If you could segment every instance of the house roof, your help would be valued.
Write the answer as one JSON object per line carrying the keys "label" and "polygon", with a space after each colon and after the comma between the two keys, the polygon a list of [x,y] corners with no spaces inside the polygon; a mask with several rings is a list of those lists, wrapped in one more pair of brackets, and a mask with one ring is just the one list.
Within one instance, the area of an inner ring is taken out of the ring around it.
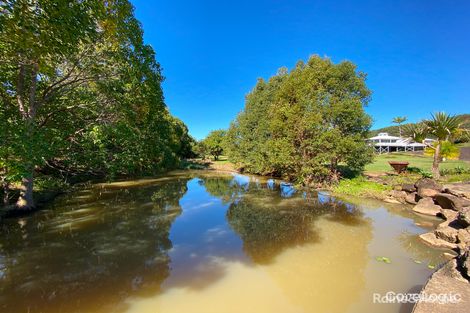
{"label": "house roof", "polygon": [[[415,142],[410,138],[406,138],[394,136],[392,136],[387,133],[380,133],[376,136],[372,137],[368,139],[369,141],[376,140],[393,140],[396,142],[375,142],[374,145],[377,146],[404,147],[425,147],[426,145],[422,143]],[[426,138],[425,140],[426,142],[430,142],[434,141],[434,139]]]}

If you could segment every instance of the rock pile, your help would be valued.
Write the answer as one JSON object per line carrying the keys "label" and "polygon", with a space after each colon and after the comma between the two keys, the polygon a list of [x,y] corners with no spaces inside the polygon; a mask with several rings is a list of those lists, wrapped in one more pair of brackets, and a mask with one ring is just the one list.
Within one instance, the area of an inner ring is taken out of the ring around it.
{"label": "rock pile", "polygon": [[394,198],[396,202],[414,204],[412,210],[417,213],[427,215],[440,217],[445,220],[432,232],[421,235],[420,238],[427,243],[435,247],[451,249],[458,253],[464,253],[470,246],[470,184],[461,184],[447,185],[443,186],[434,180],[427,178],[419,179],[415,184],[405,184],[396,190],[390,192],[389,197]]}
{"label": "rock pile", "polygon": [[452,292],[461,294],[464,301],[457,304],[432,304],[420,302],[414,308],[413,313],[446,312],[468,312],[470,297],[470,212],[470,183],[443,185],[429,178],[419,179],[415,184],[406,184],[389,193],[389,202],[394,202],[406,203],[414,205],[412,209],[416,213],[439,217],[444,220],[435,230],[421,235],[421,239],[428,244],[435,247],[453,250],[458,255],[445,264],[437,271],[433,275],[424,288],[422,292],[427,293],[447,293]]}

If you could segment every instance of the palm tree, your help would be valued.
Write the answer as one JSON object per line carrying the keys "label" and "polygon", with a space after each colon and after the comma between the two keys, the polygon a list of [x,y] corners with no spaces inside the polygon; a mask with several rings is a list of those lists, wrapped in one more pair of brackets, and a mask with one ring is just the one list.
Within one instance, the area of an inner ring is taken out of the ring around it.
{"label": "palm tree", "polygon": [[399,136],[402,137],[402,130],[401,126],[403,122],[404,123],[407,119],[407,117],[405,116],[402,117],[398,116],[394,118],[393,118],[392,122],[396,124],[398,124],[399,130]]}
{"label": "palm tree", "polygon": [[432,168],[433,175],[436,179],[440,178],[439,165],[441,161],[441,149],[443,141],[449,141],[456,135],[461,132],[461,119],[455,115],[451,116],[443,112],[439,112],[432,115],[431,119],[424,122],[427,127],[429,134],[435,136],[437,140],[437,142],[434,148],[434,156]]}
{"label": "palm tree", "polygon": [[[406,128],[406,132],[415,142],[421,142],[430,148],[434,150],[434,153],[432,169],[433,177],[439,180],[440,176],[439,165],[441,161],[441,150],[443,142],[450,141],[453,137],[466,131],[461,128],[461,119],[456,116],[451,116],[443,112],[432,114],[432,118],[429,120],[425,120],[417,124],[411,124]],[[428,135],[435,137],[437,141],[432,145],[425,142],[425,137]]]}

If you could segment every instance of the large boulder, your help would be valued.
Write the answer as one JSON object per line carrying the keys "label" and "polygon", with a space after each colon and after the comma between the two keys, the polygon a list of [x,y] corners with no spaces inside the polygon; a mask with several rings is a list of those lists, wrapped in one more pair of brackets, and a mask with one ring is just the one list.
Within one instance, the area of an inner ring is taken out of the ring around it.
{"label": "large boulder", "polygon": [[447,209],[457,211],[461,210],[464,206],[470,206],[470,200],[450,194],[444,193],[437,193],[434,197],[436,203],[440,205],[443,209]]}
{"label": "large boulder", "polygon": [[441,185],[434,180],[429,178],[422,178],[415,183],[415,186],[417,190],[418,196],[422,198],[427,197],[433,197],[442,190],[442,185]]}
{"label": "large boulder", "polygon": [[432,216],[436,216],[441,213],[441,207],[435,204],[432,198],[427,197],[419,200],[417,205],[413,207],[413,211],[418,213]]}
{"label": "large boulder", "polygon": [[[425,294],[429,296],[435,294],[460,295],[460,301],[448,301],[444,303],[440,303],[439,301],[421,301],[415,304],[412,313],[465,313],[469,312],[470,304],[470,284],[461,274],[457,269],[457,260],[455,259],[449,261],[434,273],[428,281],[421,292],[421,294]],[[457,298],[452,300],[458,300]]]}
{"label": "large boulder", "polygon": [[428,197],[433,197],[437,195],[440,191],[435,189],[427,188],[419,188],[417,193],[419,197],[423,198]]}
{"label": "large boulder", "polygon": [[452,250],[457,251],[459,247],[458,244],[449,242],[445,240],[436,237],[436,234],[433,232],[423,234],[419,235],[419,238],[427,244],[433,247],[437,248],[448,249]]}
{"label": "large boulder", "polygon": [[421,178],[415,183],[415,187],[419,190],[420,188],[424,188],[437,190],[441,191],[443,187],[436,181],[432,179],[428,178]]}

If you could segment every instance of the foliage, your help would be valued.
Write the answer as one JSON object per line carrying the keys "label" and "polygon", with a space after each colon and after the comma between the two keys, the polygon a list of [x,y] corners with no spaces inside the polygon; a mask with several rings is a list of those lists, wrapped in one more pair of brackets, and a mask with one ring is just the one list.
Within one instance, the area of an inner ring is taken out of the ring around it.
{"label": "foliage", "polygon": [[34,169],[47,168],[62,172],[89,173],[114,176],[123,175],[152,174],[177,166],[180,158],[192,156],[192,140],[185,125],[170,114],[165,104],[161,87],[163,77],[153,49],[143,42],[143,32],[140,24],[134,16],[132,4],[126,0],[112,1],[87,0],[83,1],[59,1],[41,0],[33,2],[22,0],[0,2],[0,117],[2,121],[0,128],[0,160],[3,178],[9,181],[23,179],[30,182],[25,188],[32,190]]}
{"label": "foliage", "polygon": [[[413,127],[409,127],[407,130],[411,138],[416,141],[426,143],[424,140],[427,135],[435,136],[436,140],[435,145],[428,145],[429,148],[434,150],[434,158],[432,167],[433,177],[437,179],[440,179],[439,165],[442,159],[442,151],[444,142],[455,140],[455,136],[459,136],[463,133],[468,133],[468,130],[462,129],[462,120],[457,116],[452,116],[443,112],[432,114],[431,119],[425,120]],[[448,151],[444,151],[449,154],[452,154],[452,147],[448,145]]]}
{"label": "foliage", "polygon": [[399,117],[401,116],[396,116],[398,117],[393,118],[392,122],[398,125],[399,131],[399,135],[401,138],[402,134],[402,125],[407,119],[407,117],[405,116]]}
{"label": "foliage", "polygon": [[218,160],[219,156],[224,152],[226,132],[225,130],[215,130],[211,132],[210,132],[208,136],[203,140],[201,144],[205,152],[213,156],[214,160]]}
{"label": "foliage", "polygon": [[419,175],[423,178],[433,178],[433,175],[431,171],[425,170],[421,168],[415,167],[408,167],[406,172],[415,173]]}
{"label": "foliage", "polygon": [[[389,133],[391,135],[398,136],[399,134],[399,126],[390,126],[386,127],[372,130],[369,131],[369,137],[372,137],[377,135],[378,133],[385,132]],[[459,114],[461,115],[456,115],[461,121],[462,122],[461,127],[463,129],[470,129],[470,114]],[[460,135],[456,135],[454,139],[455,143],[468,142],[470,138],[468,133],[463,133]],[[401,125],[403,129],[404,129],[415,123],[406,123],[408,124],[403,124]]]}
{"label": "foliage", "polygon": [[396,124],[400,125],[406,121],[407,119],[407,117],[405,116],[402,117],[398,116],[394,118],[393,118],[392,122]]}
{"label": "foliage", "polygon": [[[458,146],[449,141],[444,141],[441,143],[440,152],[440,157],[443,158],[447,159],[456,160],[459,158],[460,150]],[[433,148],[427,147],[424,152],[425,155],[430,156],[434,156],[438,142],[433,143]]]}
{"label": "foliage", "polygon": [[368,180],[362,176],[351,179],[344,179],[340,180],[338,184],[332,188],[334,193],[335,193],[353,196],[364,196],[380,198],[383,196],[384,192],[391,190],[391,187],[383,184]]}
{"label": "foliage", "polygon": [[306,184],[336,181],[340,175],[338,168],[343,165],[359,170],[372,159],[372,153],[365,140],[372,119],[363,111],[369,100],[370,92],[365,83],[366,75],[357,71],[356,66],[350,62],[332,63],[329,59],[313,56],[305,63],[300,61],[290,72],[282,67],[278,73],[267,81],[260,79],[253,90],[247,95],[245,108],[232,123],[227,134],[227,153],[231,161],[248,172],[281,176],[287,179]]}
{"label": "foliage", "polygon": [[453,175],[466,174],[470,174],[470,167],[466,167],[458,166],[454,168],[449,168],[441,169],[440,173],[442,174],[440,175]]}

